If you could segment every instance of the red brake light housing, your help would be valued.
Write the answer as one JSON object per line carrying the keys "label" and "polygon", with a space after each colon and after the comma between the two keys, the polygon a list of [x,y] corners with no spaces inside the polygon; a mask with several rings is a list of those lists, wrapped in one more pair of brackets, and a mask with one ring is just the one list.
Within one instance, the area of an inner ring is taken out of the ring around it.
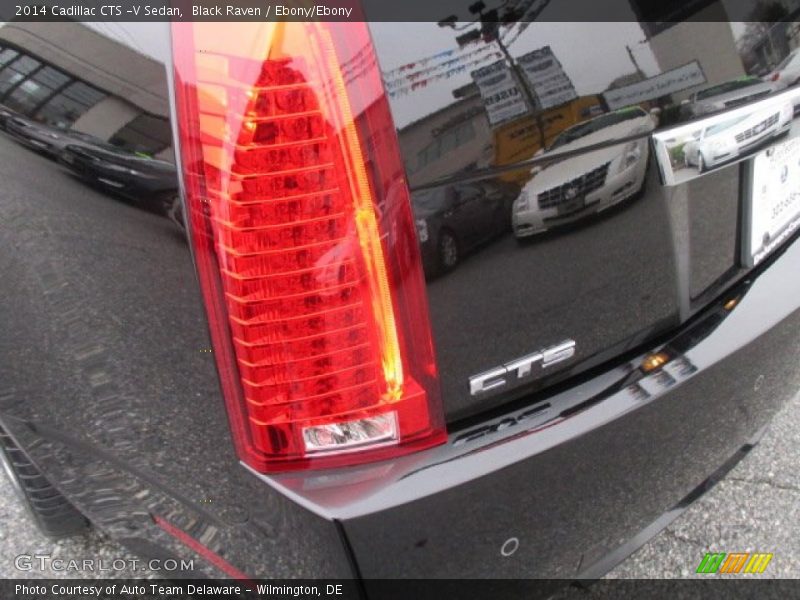
{"label": "red brake light housing", "polygon": [[208,315],[213,347],[237,452],[245,463],[261,472],[340,466],[393,457],[442,443],[446,438],[419,250],[396,134],[366,23],[173,23],[173,47],[180,156],[191,245]]}

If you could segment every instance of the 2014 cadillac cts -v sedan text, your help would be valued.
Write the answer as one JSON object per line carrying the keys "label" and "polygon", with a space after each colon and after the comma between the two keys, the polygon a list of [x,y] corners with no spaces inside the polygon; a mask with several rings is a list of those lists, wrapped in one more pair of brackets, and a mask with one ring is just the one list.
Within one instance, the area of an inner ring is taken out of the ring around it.
{"label": "2014 cadillac cts -v sedan text", "polygon": [[[663,19],[642,9],[629,22],[486,21],[472,37],[445,23],[333,22],[150,23],[109,28],[74,22],[42,23],[10,21],[0,27],[0,101],[5,119],[82,142],[42,151],[9,129],[0,131],[0,423],[4,462],[41,529],[55,538],[95,527],[142,556],[195,559],[194,576],[251,578],[358,578],[366,598],[379,596],[373,582],[383,578],[592,578],[601,575],[662,528],[754,443],[778,409],[800,389],[800,136],[793,110],[800,87],[790,86],[696,115],[687,105],[698,91],[774,68],[800,39],[788,22],[773,55],[748,55],[737,40],[747,28],[718,17],[718,3],[705,3],[692,21]],[[737,151],[719,158],[707,133],[722,123]],[[179,206],[154,199],[154,188],[182,198]],[[109,155],[132,157],[113,165],[94,163]],[[123,193],[107,180],[134,181]]]}

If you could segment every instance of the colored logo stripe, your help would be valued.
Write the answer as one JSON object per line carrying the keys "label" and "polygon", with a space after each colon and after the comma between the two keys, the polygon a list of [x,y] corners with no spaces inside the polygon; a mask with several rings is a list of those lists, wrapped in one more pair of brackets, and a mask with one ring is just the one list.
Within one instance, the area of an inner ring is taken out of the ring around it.
{"label": "colored logo stripe", "polygon": [[752,554],[750,559],[745,568],[745,573],[763,573],[773,557],[773,553],[766,554],[765,552],[760,554]]}
{"label": "colored logo stripe", "polygon": [[717,573],[724,574],[739,574],[744,567],[744,573],[752,573],[756,574],[763,573],[766,569],[773,557],[773,553],[732,553],[728,554],[724,553],[706,553],[696,570],[697,573],[712,574]]}
{"label": "colored logo stripe", "polygon": [[698,573],[716,573],[726,555],[725,553],[706,553],[696,571]]}
{"label": "colored logo stripe", "polygon": [[721,573],[739,573],[742,568],[745,564],[749,555],[748,553],[732,553],[727,555],[727,557],[720,570]]}

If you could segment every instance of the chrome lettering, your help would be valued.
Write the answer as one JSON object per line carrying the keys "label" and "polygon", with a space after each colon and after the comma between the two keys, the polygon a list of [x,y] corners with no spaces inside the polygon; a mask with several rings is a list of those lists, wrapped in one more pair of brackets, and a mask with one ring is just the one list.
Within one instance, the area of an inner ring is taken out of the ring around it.
{"label": "chrome lettering", "polygon": [[511,361],[503,365],[473,376],[469,377],[470,395],[475,396],[502,387],[509,383],[509,379],[519,380],[527,378],[532,374],[534,365],[540,362],[543,369],[573,357],[575,353],[576,342],[572,340],[566,340],[558,344]]}

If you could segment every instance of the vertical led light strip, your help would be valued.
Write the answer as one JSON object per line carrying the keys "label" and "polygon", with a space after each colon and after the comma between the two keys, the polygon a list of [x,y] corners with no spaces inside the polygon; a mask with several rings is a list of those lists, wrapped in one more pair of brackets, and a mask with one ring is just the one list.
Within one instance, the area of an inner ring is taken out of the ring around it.
{"label": "vertical led light strip", "polygon": [[[332,79],[333,89],[341,115],[339,125],[344,133],[345,143],[342,147],[342,154],[350,163],[347,167],[355,209],[355,218],[362,255],[368,274],[374,318],[380,330],[381,362],[387,388],[386,392],[387,400],[394,401],[401,399],[403,384],[403,367],[399,346],[394,313],[379,229],[375,213],[376,204],[369,186],[361,144],[355,126],[346,89],[330,33],[313,24],[309,24],[321,38],[321,50],[317,44],[317,52],[324,57],[328,73]],[[317,42],[312,34],[312,41]]]}

